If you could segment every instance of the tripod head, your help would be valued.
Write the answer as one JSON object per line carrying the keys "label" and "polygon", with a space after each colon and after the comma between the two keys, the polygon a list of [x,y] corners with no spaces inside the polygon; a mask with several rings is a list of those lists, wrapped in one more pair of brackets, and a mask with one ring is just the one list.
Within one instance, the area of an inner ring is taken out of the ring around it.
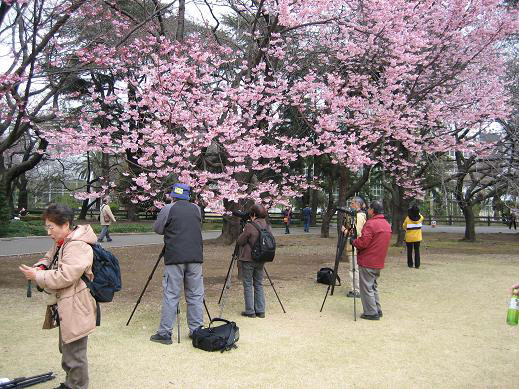
{"label": "tripod head", "polygon": [[232,215],[240,218],[240,233],[242,232],[247,221],[250,220],[250,212],[238,211],[232,211]]}
{"label": "tripod head", "polygon": [[357,209],[351,207],[345,208],[347,207],[337,207],[336,210],[338,214],[342,214],[343,216],[343,226],[345,227],[346,231],[346,235],[356,236],[356,215],[358,211]]}

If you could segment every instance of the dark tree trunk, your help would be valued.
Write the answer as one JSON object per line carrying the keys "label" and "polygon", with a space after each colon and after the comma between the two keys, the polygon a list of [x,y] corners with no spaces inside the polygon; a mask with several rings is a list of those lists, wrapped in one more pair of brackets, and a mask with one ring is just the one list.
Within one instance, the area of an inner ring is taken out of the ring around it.
{"label": "dark tree trunk", "polygon": [[[216,240],[226,245],[232,244],[237,238],[241,232],[240,219],[234,216],[224,215],[223,218],[222,230],[221,235]],[[224,206],[226,210],[230,212],[238,210],[239,206],[235,203],[224,200]],[[244,204],[243,209],[247,209]]]}
{"label": "dark tree trunk", "polygon": [[333,197],[334,181],[333,173],[330,172],[328,179],[328,185],[327,190],[328,202],[326,212],[324,212],[322,217],[321,234],[321,238],[329,238],[329,228],[330,222],[335,212],[335,205]]}
{"label": "dark tree trunk", "polygon": [[185,13],[185,0],[179,0],[179,5],[177,22],[176,39],[177,41],[182,42],[184,38]]}
{"label": "dark tree trunk", "polygon": [[19,210],[23,209],[28,210],[28,194],[27,185],[28,181],[24,172],[19,178],[18,189],[18,210]]}
{"label": "dark tree trunk", "polygon": [[461,240],[472,242],[476,241],[475,222],[474,212],[472,206],[473,205],[465,205],[460,207],[463,213],[465,220],[465,231],[464,238]]}
{"label": "dark tree trunk", "polygon": [[[339,169],[339,188],[337,207],[346,207],[346,199],[348,180],[347,170],[344,166]],[[343,223],[344,215],[341,211],[337,215],[337,233],[339,234],[340,229]]]}
{"label": "dark tree trunk", "polygon": [[394,183],[392,189],[392,199],[391,203],[392,207],[392,233],[397,236],[395,246],[401,246],[404,244],[405,236],[405,232],[402,226],[404,220],[407,214],[407,210],[409,205],[409,199],[404,197],[404,189]]}
{"label": "dark tree trunk", "polygon": [[[312,189],[311,192],[311,209],[312,207],[311,223],[312,227],[317,225],[317,210],[319,203],[319,190],[315,189]],[[320,165],[319,165],[317,160],[314,160],[314,176],[319,177],[321,173]]]}

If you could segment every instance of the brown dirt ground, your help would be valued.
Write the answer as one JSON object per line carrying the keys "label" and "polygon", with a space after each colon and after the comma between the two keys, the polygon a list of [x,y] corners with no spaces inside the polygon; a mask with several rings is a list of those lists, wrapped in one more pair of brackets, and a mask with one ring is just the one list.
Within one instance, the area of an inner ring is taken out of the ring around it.
{"label": "brown dirt ground", "polygon": [[[346,286],[337,288],[336,294],[328,298],[323,313],[319,311],[326,288],[315,283],[315,272],[322,266],[332,266],[335,253],[336,238],[322,239],[315,235],[279,237],[276,259],[268,269],[287,311],[284,315],[270,287],[266,286],[268,319],[246,319],[239,316],[242,306],[242,289],[234,274],[232,287],[227,294],[224,316],[237,322],[241,330],[239,348],[226,354],[205,353],[192,348],[187,337],[184,305],[181,316],[182,331],[180,344],[164,346],[149,342],[148,337],[156,330],[160,309],[162,264],[158,269],[129,327],[124,325],[155,263],[161,247],[153,246],[113,249],[120,261],[123,277],[123,289],[112,303],[103,305],[103,324],[89,340],[91,388],[262,387],[313,387],[325,385],[335,387],[515,387],[519,374],[515,368],[519,355],[516,345],[519,328],[509,328],[504,322],[508,286],[519,278],[517,269],[519,242],[516,235],[498,234],[481,235],[476,243],[460,242],[457,234],[430,233],[425,238],[422,248],[422,269],[407,269],[404,249],[392,246],[380,282],[384,318],[380,322],[352,321],[352,299],[345,298]],[[33,264],[41,255],[28,255],[0,259],[0,307],[4,319],[0,321],[0,377],[27,376],[53,370],[63,380],[56,343],[58,334],[40,330],[43,311],[43,298],[34,288],[32,300],[25,297],[26,283],[17,268],[20,263]],[[218,313],[218,300],[233,248],[205,242],[204,273],[207,303],[213,316]],[[346,263],[341,263],[340,276],[349,284]],[[58,381],[40,387],[54,387]],[[357,300],[357,312],[362,312],[361,305]]]}

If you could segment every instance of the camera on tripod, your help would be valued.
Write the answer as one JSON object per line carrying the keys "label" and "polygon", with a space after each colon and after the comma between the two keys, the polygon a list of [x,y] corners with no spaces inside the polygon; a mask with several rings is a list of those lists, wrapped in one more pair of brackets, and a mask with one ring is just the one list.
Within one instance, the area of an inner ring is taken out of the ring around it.
{"label": "camera on tripod", "polygon": [[357,209],[351,207],[345,208],[347,207],[337,207],[336,210],[338,212],[342,212],[347,214],[353,217],[354,216],[355,216],[358,211]]}
{"label": "camera on tripod", "polygon": [[247,222],[250,218],[250,212],[238,211],[232,211],[232,215],[240,218],[242,222]]}

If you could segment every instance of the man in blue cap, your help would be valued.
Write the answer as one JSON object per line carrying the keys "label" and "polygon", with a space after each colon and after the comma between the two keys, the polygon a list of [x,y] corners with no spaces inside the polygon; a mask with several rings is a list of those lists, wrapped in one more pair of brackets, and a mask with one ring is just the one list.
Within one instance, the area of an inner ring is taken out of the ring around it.
{"label": "man in blue cap", "polygon": [[171,198],[173,202],[164,206],[158,215],[154,225],[154,231],[164,236],[165,249],[164,258],[165,267],[163,281],[163,301],[160,325],[156,334],[151,336],[150,340],[164,344],[172,344],[171,335],[176,318],[177,307],[179,303],[182,285],[184,286],[184,292],[187,305],[187,319],[190,332],[190,336],[198,328],[203,325],[203,313],[204,287],[202,273],[203,252],[201,211],[199,207],[189,201],[190,195],[190,187],[184,184],[178,183],[172,186]]}

